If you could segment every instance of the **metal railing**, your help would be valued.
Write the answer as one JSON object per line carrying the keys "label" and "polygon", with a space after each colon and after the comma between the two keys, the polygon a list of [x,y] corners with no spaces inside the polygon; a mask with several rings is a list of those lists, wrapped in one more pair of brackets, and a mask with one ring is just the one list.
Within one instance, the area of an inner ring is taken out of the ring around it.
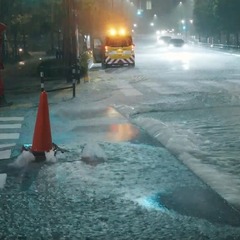
{"label": "metal railing", "polygon": [[199,42],[195,42],[192,44],[199,46],[205,47],[218,50],[226,50],[231,51],[231,50],[240,52],[240,45],[232,45],[224,44],[208,43]]}
{"label": "metal railing", "polygon": [[[49,90],[46,90],[46,92],[53,92],[68,89],[73,89],[72,93],[73,95],[73,99],[76,95],[76,83],[80,83],[80,66],[76,64],[74,65],[72,65],[68,70],[69,73],[71,70],[71,76],[70,74],[71,81],[71,85],[70,85],[63,87],[54,88]],[[45,82],[47,78],[46,74],[45,73],[44,67],[41,67],[40,70],[40,85],[42,93],[44,90],[45,92]]]}

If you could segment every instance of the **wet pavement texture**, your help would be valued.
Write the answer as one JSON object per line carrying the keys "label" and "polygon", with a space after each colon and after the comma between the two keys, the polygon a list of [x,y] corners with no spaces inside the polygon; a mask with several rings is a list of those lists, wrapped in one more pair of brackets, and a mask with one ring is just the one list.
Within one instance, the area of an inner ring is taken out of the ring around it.
{"label": "wet pavement texture", "polygon": [[[223,240],[238,239],[240,235],[239,222],[239,215],[219,196],[194,175],[179,161],[164,148],[144,144],[120,143],[113,144],[105,142],[100,144],[107,157],[105,161],[95,165],[89,165],[82,161],[80,152],[74,147],[64,154],[60,155],[58,161],[52,164],[44,162],[31,163],[21,169],[8,168],[8,178],[6,186],[0,193],[0,235],[1,239],[79,239],[101,239],[140,240],[197,239],[205,240],[210,239]],[[140,203],[139,199],[148,197],[160,189],[164,191],[156,195],[157,203],[167,209],[167,212],[155,207],[150,208],[146,205]]]}
{"label": "wet pavement texture", "polygon": [[[59,111],[55,112],[54,118],[59,117],[55,138],[65,144],[63,135],[70,130],[63,127],[66,122],[62,116],[74,118],[76,122],[70,128],[74,144],[68,145],[68,152],[60,156],[56,163],[31,163],[20,169],[14,169],[6,167],[6,162],[1,163],[0,170],[8,173],[6,186],[0,193],[0,239],[67,239],[118,240],[195,239],[203,240],[212,239],[221,240],[240,239],[239,214],[196,176],[181,162],[143,131],[132,124],[113,108],[103,108],[105,109],[86,110],[63,112]],[[100,142],[100,144],[107,156],[107,160],[95,165],[89,165],[81,160],[81,150],[83,146],[81,142],[89,137]],[[162,189],[166,190],[159,195],[158,203],[163,205],[170,211],[164,212],[157,208],[149,209],[145,204],[139,204],[139,199],[147,197]],[[27,124],[24,128],[30,128]],[[84,136],[83,140],[78,136]]]}
{"label": "wet pavement texture", "polygon": [[240,226],[240,212],[231,206],[223,199],[219,195],[209,188],[210,189],[205,189],[200,187],[192,188],[187,187],[183,187],[177,189],[174,191],[164,194],[159,194],[158,199],[159,203],[168,209],[173,210],[183,215],[195,217],[205,219],[213,223],[217,223],[230,225],[235,226]]}

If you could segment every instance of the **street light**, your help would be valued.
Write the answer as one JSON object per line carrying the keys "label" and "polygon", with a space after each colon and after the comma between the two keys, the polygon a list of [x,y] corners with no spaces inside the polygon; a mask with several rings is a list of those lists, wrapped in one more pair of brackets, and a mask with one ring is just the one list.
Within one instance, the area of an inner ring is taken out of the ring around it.
{"label": "street light", "polygon": [[137,15],[140,15],[138,16],[142,15],[143,10],[142,9],[138,9],[137,11]]}

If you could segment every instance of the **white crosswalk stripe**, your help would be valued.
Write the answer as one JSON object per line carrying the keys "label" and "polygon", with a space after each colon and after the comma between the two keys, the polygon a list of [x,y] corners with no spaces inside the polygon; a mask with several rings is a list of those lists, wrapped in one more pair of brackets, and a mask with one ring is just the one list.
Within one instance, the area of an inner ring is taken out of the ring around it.
{"label": "white crosswalk stripe", "polygon": [[21,122],[25,119],[22,117],[0,117],[0,160],[10,158],[11,154],[11,148],[16,144],[11,141],[19,139],[20,134],[19,132],[21,128]]}
{"label": "white crosswalk stripe", "polygon": [[10,143],[12,144],[0,144],[0,149],[13,147],[17,144],[14,143]]}
{"label": "white crosswalk stripe", "polygon": [[0,189],[4,188],[4,186],[6,182],[7,174],[5,173],[1,174],[0,175]]}
{"label": "white crosswalk stripe", "polygon": [[22,117],[0,117],[0,121],[6,122],[7,121],[16,121],[21,122],[25,119]]}
{"label": "white crosswalk stripe", "polygon": [[18,134],[20,133],[0,133],[0,140],[4,139],[2,140],[14,139],[18,139],[20,135]]}
{"label": "white crosswalk stripe", "polygon": [[[23,117],[0,117],[0,160],[5,160],[10,158],[11,156],[12,149],[16,144],[16,140],[19,139],[20,135],[21,126],[24,119]],[[7,177],[7,173],[0,173],[0,189],[4,188],[6,181]]]}
{"label": "white crosswalk stripe", "polygon": [[143,94],[129,84],[125,82],[119,82],[121,83],[116,83],[117,87],[119,88],[122,93],[123,94],[128,97],[135,96],[140,96]]}
{"label": "white crosswalk stripe", "polygon": [[11,149],[7,149],[9,150],[4,150],[0,151],[1,156],[0,157],[0,161],[2,159],[6,159],[10,157],[11,155]]}
{"label": "white crosswalk stripe", "polygon": [[15,147],[15,142],[12,142],[18,140],[20,136],[19,130],[20,131],[22,125],[22,121],[25,119],[22,117],[0,117],[0,160],[5,159],[9,159],[11,155],[11,149],[14,145]]}
{"label": "white crosswalk stripe", "polygon": [[7,129],[21,128],[21,124],[0,124],[0,129],[4,129],[9,128]]}

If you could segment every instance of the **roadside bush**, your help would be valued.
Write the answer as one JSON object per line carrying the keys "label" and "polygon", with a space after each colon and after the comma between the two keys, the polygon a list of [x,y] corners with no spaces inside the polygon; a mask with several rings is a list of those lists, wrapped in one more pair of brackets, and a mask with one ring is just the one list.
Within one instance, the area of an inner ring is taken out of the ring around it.
{"label": "roadside bush", "polygon": [[79,60],[80,70],[80,77],[83,77],[87,75],[88,71],[88,63],[91,57],[92,57],[90,52],[88,51],[85,52],[81,55]]}

